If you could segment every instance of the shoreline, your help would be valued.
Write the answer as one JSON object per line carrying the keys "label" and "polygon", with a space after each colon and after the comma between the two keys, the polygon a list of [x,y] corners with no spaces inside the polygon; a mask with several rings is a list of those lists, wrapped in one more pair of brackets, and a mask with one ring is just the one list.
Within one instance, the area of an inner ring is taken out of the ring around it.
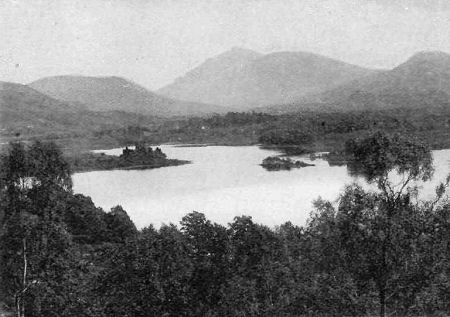
{"label": "shoreline", "polygon": [[192,161],[173,159],[168,159],[168,163],[170,164],[155,164],[153,165],[149,164],[139,165],[135,165],[120,167],[116,167],[97,169],[99,168],[93,168],[74,170],[73,169],[72,174],[78,174],[90,172],[101,171],[124,170],[124,171],[141,170],[160,168],[174,166],[179,166],[183,165],[192,164]]}

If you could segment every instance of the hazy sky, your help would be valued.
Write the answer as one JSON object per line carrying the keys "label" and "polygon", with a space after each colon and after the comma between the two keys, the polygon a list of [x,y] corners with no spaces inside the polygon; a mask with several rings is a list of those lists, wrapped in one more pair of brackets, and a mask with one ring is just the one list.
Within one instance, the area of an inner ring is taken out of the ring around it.
{"label": "hazy sky", "polygon": [[266,53],[276,51],[310,51],[359,65],[371,67],[390,68],[402,62],[417,51],[428,50],[441,50],[450,53],[450,0],[216,0],[0,0],[0,80],[26,83],[44,76],[67,74],[96,75],[115,75],[129,78],[151,89],[159,88],[210,57],[221,53],[235,46],[247,48]]}

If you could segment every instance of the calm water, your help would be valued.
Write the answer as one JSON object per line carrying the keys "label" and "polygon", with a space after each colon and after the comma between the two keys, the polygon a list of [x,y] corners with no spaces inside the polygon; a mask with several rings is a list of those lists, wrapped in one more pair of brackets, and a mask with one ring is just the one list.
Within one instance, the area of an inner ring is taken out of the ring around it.
{"label": "calm water", "polygon": [[[332,167],[324,160],[312,161],[316,166],[286,171],[268,172],[259,165],[264,158],[277,152],[261,149],[256,146],[234,147],[217,146],[203,147],[177,147],[163,144],[162,149],[170,158],[190,160],[193,164],[147,170],[125,171],[121,170],[78,173],[73,176],[74,191],[91,197],[95,204],[107,210],[120,203],[140,229],[152,223],[158,227],[163,223],[178,223],[185,214],[194,210],[204,213],[208,219],[223,224],[230,223],[236,215],[251,215],[256,222],[272,226],[281,224],[287,221],[300,225],[305,223],[312,208],[312,202],[320,196],[325,199],[335,201],[346,184],[363,181],[348,175],[345,167]],[[450,171],[450,150],[433,151],[436,170],[434,180],[423,186],[423,192],[429,196],[438,182],[444,179]],[[102,151],[108,154],[121,154],[121,149]],[[301,158],[306,162],[312,162],[307,158]]]}

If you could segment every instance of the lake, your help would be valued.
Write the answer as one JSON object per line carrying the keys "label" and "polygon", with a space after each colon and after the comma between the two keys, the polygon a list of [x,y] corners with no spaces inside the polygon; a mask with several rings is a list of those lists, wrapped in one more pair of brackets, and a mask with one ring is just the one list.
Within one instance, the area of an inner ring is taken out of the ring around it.
{"label": "lake", "polygon": [[[332,201],[336,201],[346,184],[354,182],[365,183],[361,179],[350,176],[345,166],[330,166],[325,160],[319,159],[312,161],[307,157],[291,157],[315,164],[315,166],[285,171],[267,171],[260,166],[261,161],[268,156],[280,154],[276,151],[261,149],[257,146],[218,146],[184,147],[162,144],[161,149],[170,158],[192,161],[192,164],[145,170],[120,170],[77,173],[73,175],[74,191],[91,197],[95,204],[107,210],[116,205],[121,205],[140,229],[151,224],[158,227],[163,223],[173,223],[178,224],[183,216],[192,211],[202,212],[212,221],[225,225],[233,220],[234,216],[249,215],[256,222],[271,226],[276,226],[288,221],[298,225],[304,225],[312,208],[312,202],[319,197]],[[426,199],[433,193],[436,185],[446,177],[450,170],[450,150],[432,151],[436,170],[434,180],[423,185],[423,195]],[[121,149],[98,151],[113,155],[121,155]]]}

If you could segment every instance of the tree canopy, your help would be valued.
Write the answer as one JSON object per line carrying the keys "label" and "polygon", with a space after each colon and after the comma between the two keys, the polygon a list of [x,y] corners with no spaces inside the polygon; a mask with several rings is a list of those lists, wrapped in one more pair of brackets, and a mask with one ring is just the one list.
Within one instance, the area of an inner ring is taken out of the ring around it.
{"label": "tree canopy", "polygon": [[[58,149],[53,145],[38,143],[30,145],[11,144],[9,152],[1,158],[0,237],[0,304],[20,317],[67,316],[268,316],[374,316],[445,316],[450,310],[450,205],[444,201],[440,203],[413,203],[407,188],[412,181],[429,179],[432,171],[431,155],[426,146],[417,141],[398,136],[376,134],[358,139],[348,145],[356,163],[366,174],[367,180],[379,186],[370,190],[363,186],[349,185],[343,190],[337,204],[318,199],[305,227],[287,222],[273,229],[256,223],[248,216],[235,217],[227,226],[214,223],[200,212],[192,212],[183,217],[179,225],[169,224],[156,228],[152,226],[138,230],[124,209],[118,205],[108,212],[95,206],[91,199],[71,191],[70,173]],[[405,175],[401,185],[394,191],[388,175],[393,172]]]}

